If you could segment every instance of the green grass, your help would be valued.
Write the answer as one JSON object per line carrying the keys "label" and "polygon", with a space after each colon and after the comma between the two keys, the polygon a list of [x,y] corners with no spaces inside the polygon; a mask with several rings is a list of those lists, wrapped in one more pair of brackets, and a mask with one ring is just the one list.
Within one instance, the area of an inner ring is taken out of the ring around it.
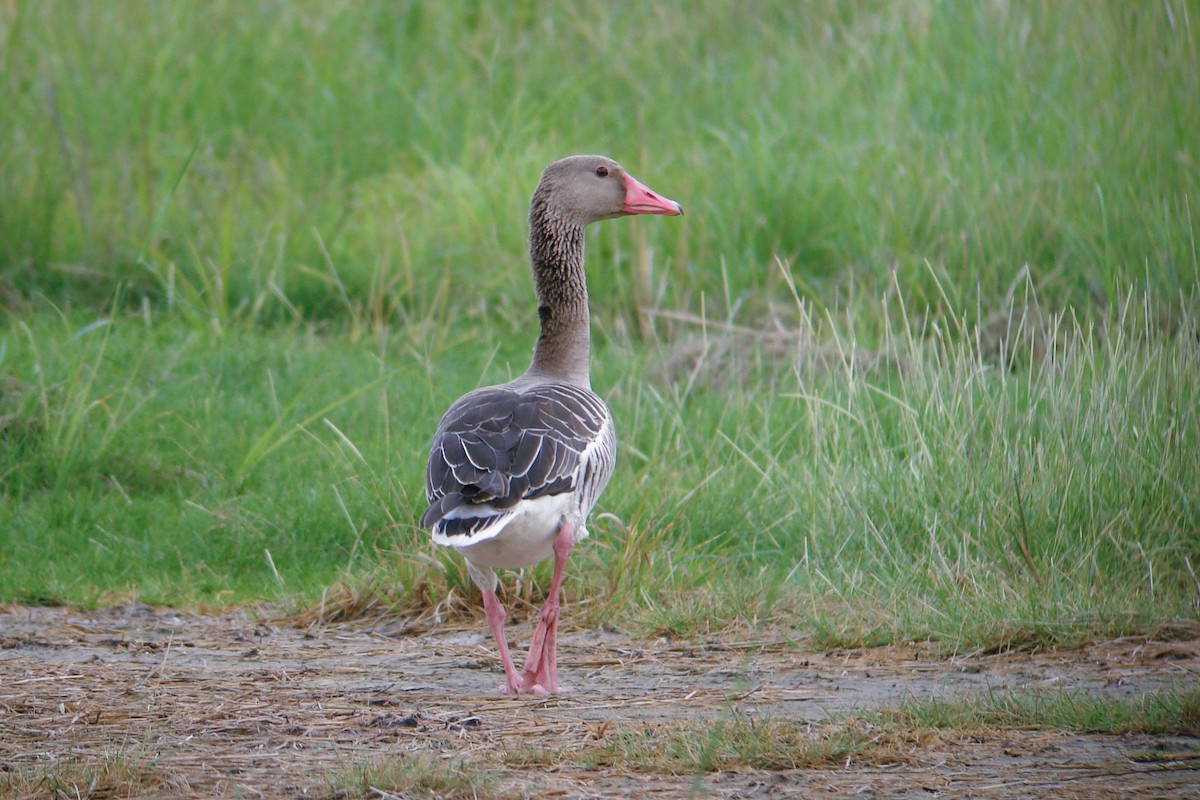
{"label": "green grass", "polygon": [[779,771],[826,766],[843,762],[870,748],[870,743],[859,733],[843,725],[817,725],[734,715],[730,720],[677,722],[662,726],[647,726],[640,730],[617,731],[606,737],[603,745],[589,753],[584,760],[596,766],[615,767],[636,772],[683,775],[744,769]]}
{"label": "green grass", "polygon": [[869,714],[865,717],[886,728],[917,730],[934,728],[967,731],[988,728],[1056,730],[1075,733],[1111,735],[1142,734],[1195,737],[1200,731],[1200,690],[1150,692],[1134,698],[1111,698],[1083,692],[1050,691],[992,692],[962,701],[933,700],[908,702],[897,708]]}
{"label": "green grass", "polygon": [[440,800],[490,800],[517,796],[513,793],[497,788],[494,780],[487,771],[478,765],[439,761],[431,757],[404,754],[354,763],[330,774],[326,780],[331,796],[341,798],[436,798]]}
{"label": "green grass", "polygon": [[[946,341],[933,334],[891,337],[877,366],[822,366],[771,362],[750,342],[689,389],[655,372],[653,358],[630,365],[624,347],[600,350],[598,375],[622,424],[622,463],[581,557],[597,565],[572,575],[571,594],[592,599],[580,619],[611,617],[677,634],[760,621],[799,626],[827,644],[935,638],[953,647],[994,648],[1144,630],[1196,613],[1197,509],[1200,363],[1194,333],[1163,338],[1146,331],[1146,313],[1134,309],[1107,322],[1103,337],[1063,325],[1047,334],[1045,357],[1016,371],[989,364],[968,335]],[[421,508],[423,453],[439,412],[458,391],[520,370],[522,356],[447,348],[424,364],[385,349],[401,345],[384,339],[353,342],[291,328],[198,333],[182,322],[123,318],[101,326],[37,315],[7,337],[5,405],[14,409],[0,439],[5,469],[0,590],[6,598],[97,603],[111,595],[174,603],[244,602],[262,598],[305,605],[337,581],[395,588],[397,604],[431,582],[435,597],[452,587],[473,596],[458,560],[437,553],[413,523]],[[848,340],[851,332],[814,324],[799,337]],[[430,366],[447,368],[455,383],[436,383]],[[737,367],[751,377],[728,384],[723,378]]]}
{"label": "green grass", "polygon": [[690,775],[746,769],[780,771],[831,766],[861,755],[873,760],[880,748],[851,723],[811,723],[751,717],[735,712],[729,719],[716,720],[701,718],[638,726],[602,727],[597,729],[598,744],[588,742],[582,749],[576,744],[563,747],[521,748],[504,753],[504,762],[511,766],[578,764],[643,774]]}
{"label": "green grass", "polygon": [[[930,700],[909,701],[896,708],[858,712],[815,723],[748,715],[734,709],[725,719],[696,718],[636,726],[599,726],[593,734],[596,740],[556,747],[518,749],[504,753],[505,764],[516,767],[579,764],[646,774],[693,775],[749,769],[776,771],[842,766],[848,763],[903,764],[911,758],[914,743],[927,747],[935,737],[953,742],[991,732],[1041,730],[1064,734],[1118,735],[1137,734],[1194,737],[1200,728],[1200,693],[1192,690],[1152,692],[1136,698],[1114,698],[1078,692],[1048,691],[996,692],[961,701]],[[1164,758],[1163,754],[1143,753],[1137,756],[1142,761]],[[1193,758],[1192,751],[1184,751],[1183,758]]]}
{"label": "green grass", "polygon": [[[1200,8],[1194,3],[729,3],[579,11],[564,3],[217,3],[13,3],[0,10],[5,117],[0,144],[0,600],[101,604],[127,598],[174,604],[270,603],[336,615],[474,595],[460,562],[434,550],[418,529],[425,448],[440,413],[461,391],[523,371],[532,344],[524,220],[528,196],[544,163],[569,152],[606,151],[689,211],[683,219],[605,222],[589,234],[596,385],[611,402],[621,435],[620,468],[602,502],[568,585],[580,623],[608,622],[679,635],[758,624],[785,625],[828,645],[934,638],[950,649],[1002,648],[1160,629],[1200,611],[1198,343],[1200,148]],[[546,567],[506,584],[536,600]]]}
{"label": "green grass", "polygon": [[146,297],[216,321],[354,318],[377,325],[426,318],[448,282],[468,280],[483,291],[493,313],[524,313],[524,206],[542,165],[568,152],[606,151],[689,210],[678,224],[614,225],[595,235],[594,263],[616,265],[592,273],[604,317],[634,321],[635,305],[657,300],[677,310],[723,293],[721,262],[734,298],[763,297],[782,287],[771,258],[782,257],[815,300],[849,284],[885,289],[894,271],[923,303],[938,301],[926,262],[971,301],[977,283],[991,306],[1026,264],[1051,303],[1110,301],[1134,278],[1170,296],[1197,283],[1197,189],[1200,184],[1200,50],[1196,3],[932,3],[841,2],[745,4],[716,0],[680,7],[579,9],[562,2],[399,4],[385,2],[148,4],[131,0],[78,7],[70,1],[9,5],[0,24],[8,111],[0,135],[0,248],[11,293],[104,301],[121,280],[132,304]]}
{"label": "green grass", "polygon": [[157,789],[167,788],[174,792],[186,791],[188,782],[167,774],[144,753],[116,750],[95,758],[74,757],[36,765],[17,764],[8,766],[0,774],[0,797],[21,800],[50,797],[93,798],[132,797],[143,796]]}

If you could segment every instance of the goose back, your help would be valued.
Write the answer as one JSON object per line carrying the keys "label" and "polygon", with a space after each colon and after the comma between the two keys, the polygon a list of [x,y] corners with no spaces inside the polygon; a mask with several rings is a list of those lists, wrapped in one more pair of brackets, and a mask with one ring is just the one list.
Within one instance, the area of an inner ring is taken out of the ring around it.
{"label": "goose back", "polygon": [[458,400],[444,416],[435,435],[426,471],[426,491],[430,505],[420,524],[431,530],[435,543],[465,547],[499,534],[520,503],[550,496],[573,495],[568,515],[581,525],[610,478],[615,464],[616,435],[610,412],[601,398],[585,387],[563,382],[538,382],[520,379],[511,383],[477,390]]}

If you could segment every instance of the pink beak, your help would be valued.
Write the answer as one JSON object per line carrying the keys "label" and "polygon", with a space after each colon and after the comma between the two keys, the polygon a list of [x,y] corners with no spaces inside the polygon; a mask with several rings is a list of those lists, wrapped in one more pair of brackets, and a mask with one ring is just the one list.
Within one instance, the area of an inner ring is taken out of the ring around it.
{"label": "pink beak", "polygon": [[676,216],[683,214],[682,206],[676,202],[660,196],[626,173],[624,177],[626,188],[625,202],[621,210],[622,214],[655,214]]}

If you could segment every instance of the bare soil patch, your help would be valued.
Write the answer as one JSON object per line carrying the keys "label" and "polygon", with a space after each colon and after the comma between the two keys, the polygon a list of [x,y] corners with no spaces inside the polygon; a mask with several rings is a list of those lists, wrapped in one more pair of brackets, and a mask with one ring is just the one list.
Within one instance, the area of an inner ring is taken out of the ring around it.
{"label": "bare soil patch", "polygon": [[[78,764],[78,796],[89,796],[334,798],[330,776],[355,764],[402,753],[419,753],[493,775],[496,797],[784,797],[1200,797],[1200,741],[1182,736],[1092,736],[1040,731],[937,732],[897,744],[887,758],[855,759],[814,768],[770,771],[751,769],[679,775],[596,766],[584,756],[625,733],[733,718],[788,720],[821,726],[833,715],[896,705],[907,699],[962,697],[981,692],[1060,687],[1120,697],[1195,686],[1200,673],[1200,636],[1169,642],[1140,637],[1101,642],[1074,651],[941,657],[920,646],[817,653],[771,634],[739,641],[640,640],[604,630],[565,631],[560,639],[560,672],[580,692],[551,698],[507,697],[494,694],[503,677],[483,624],[400,635],[401,622],[364,622],[308,629],[257,620],[242,612],[203,615],[139,605],[93,612],[19,607],[0,610],[0,796],[76,796],[38,775]],[[99,765],[115,761],[141,773],[138,781],[105,784],[94,777]],[[509,639],[519,649],[528,638],[529,625],[513,625]],[[560,753],[539,763],[527,754]]]}

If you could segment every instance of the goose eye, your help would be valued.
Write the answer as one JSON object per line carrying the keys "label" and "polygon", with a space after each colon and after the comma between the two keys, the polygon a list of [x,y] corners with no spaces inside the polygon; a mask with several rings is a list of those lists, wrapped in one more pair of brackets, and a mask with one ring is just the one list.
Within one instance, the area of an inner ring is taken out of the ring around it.
{"label": "goose eye", "polygon": [[608,176],[609,172],[608,168],[604,166],[600,166],[595,169],[595,173],[598,177],[603,178]]}

